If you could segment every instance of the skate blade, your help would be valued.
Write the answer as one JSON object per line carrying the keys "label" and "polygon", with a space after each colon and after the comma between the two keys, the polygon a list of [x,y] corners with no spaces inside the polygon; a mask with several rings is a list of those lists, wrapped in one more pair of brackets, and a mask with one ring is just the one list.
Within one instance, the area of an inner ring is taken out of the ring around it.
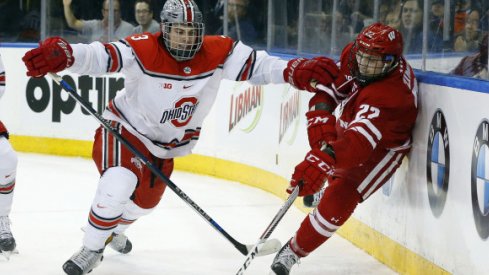
{"label": "skate blade", "polygon": [[18,250],[16,249],[12,250],[14,251],[1,251],[2,256],[5,257],[5,258],[8,262],[10,260],[10,256],[14,254],[19,254]]}
{"label": "skate blade", "polygon": [[[258,254],[257,252],[256,256],[263,256],[273,254],[277,252],[281,249],[282,245],[280,241],[277,239],[271,239],[269,240],[268,240],[264,243],[260,244],[258,248]],[[253,248],[253,246],[249,245],[248,250],[254,249]]]}

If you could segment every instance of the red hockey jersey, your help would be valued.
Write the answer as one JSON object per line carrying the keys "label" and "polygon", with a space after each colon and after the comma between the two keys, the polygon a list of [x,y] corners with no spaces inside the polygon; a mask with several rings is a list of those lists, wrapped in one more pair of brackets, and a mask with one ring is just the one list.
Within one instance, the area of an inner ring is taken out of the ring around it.
{"label": "red hockey jersey", "polygon": [[[404,58],[401,58],[397,67],[383,79],[375,81],[368,85],[363,87],[352,81],[350,85],[351,93],[336,109],[338,139],[330,143],[336,155],[335,176],[348,178],[359,185],[358,190],[362,195],[364,199],[380,187],[383,183],[387,181],[400,164],[404,156],[409,150],[411,146],[411,136],[417,116],[417,82],[411,68]],[[352,78],[347,65],[348,64],[349,46],[342,52],[340,69],[347,79]]]}

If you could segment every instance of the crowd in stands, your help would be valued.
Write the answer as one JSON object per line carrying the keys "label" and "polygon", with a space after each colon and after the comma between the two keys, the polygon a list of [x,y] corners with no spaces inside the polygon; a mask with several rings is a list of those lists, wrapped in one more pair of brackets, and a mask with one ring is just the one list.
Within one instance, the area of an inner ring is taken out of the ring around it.
{"label": "crowd in stands", "polygon": [[[431,54],[444,54],[451,53],[465,55],[478,54],[485,36],[489,28],[489,0],[429,0],[429,10],[423,11],[424,0],[371,0],[305,1],[293,0],[287,1],[287,5],[281,5],[282,1],[276,0],[196,0],[204,15],[207,34],[224,34],[258,48],[280,48],[297,50],[298,55],[302,53],[335,55],[365,27],[377,21],[387,24],[401,31],[404,38],[405,54],[420,54],[423,49],[423,13],[428,12],[427,52]],[[164,1],[154,0],[112,0],[114,25],[112,35],[108,35],[109,7],[109,0],[47,0],[49,23],[47,27],[47,36],[58,35],[67,38],[69,42],[113,41],[135,33],[159,31],[160,12]],[[0,42],[37,42],[40,38],[40,5],[23,3],[37,3],[36,1],[0,0]],[[303,17],[299,18],[299,11],[303,11]],[[268,21],[269,13],[275,17]],[[272,12],[267,11],[271,2]],[[446,2],[450,3],[449,8],[444,7]],[[444,16],[448,10],[450,16]]]}

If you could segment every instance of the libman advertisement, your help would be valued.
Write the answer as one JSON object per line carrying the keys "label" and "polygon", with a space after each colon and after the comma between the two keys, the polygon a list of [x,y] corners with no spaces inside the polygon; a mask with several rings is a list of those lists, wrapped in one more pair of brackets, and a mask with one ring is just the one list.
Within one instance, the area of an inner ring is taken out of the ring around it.
{"label": "libman advertisement", "polygon": [[306,122],[304,114],[311,94],[298,91],[285,84],[277,85],[253,86],[246,82],[237,82],[224,80],[221,84],[217,98],[212,110],[205,122],[203,128],[204,134],[196,147],[195,152],[258,167],[286,178],[289,178],[297,162],[303,158],[307,149]]}

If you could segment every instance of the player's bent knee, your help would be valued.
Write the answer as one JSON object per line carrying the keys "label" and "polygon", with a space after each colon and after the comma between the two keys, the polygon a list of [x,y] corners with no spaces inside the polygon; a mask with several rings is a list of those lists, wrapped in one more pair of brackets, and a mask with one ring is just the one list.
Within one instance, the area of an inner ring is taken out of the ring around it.
{"label": "player's bent knee", "polygon": [[16,153],[9,142],[5,137],[0,137],[0,185],[6,185],[10,183],[15,180],[18,158]]}
{"label": "player's bent knee", "polygon": [[351,215],[360,201],[361,201],[361,196],[357,191],[354,185],[350,184],[343,180],[339,179],[334,181],[329,184],[324,193],[320,203],[317,208],[321,215],[326,219],[330,220],[334,220],[334,224],[339,226],[343,224]]}
{"label": "player's bent knee", "polygon": [[104,198],[108,201],[111,201],[115,203],[126,203],[134,191],[138,181],[136,176],[133,172],[126,168],[122,167],[111,167],[104,172],[100,179],[97,192],[97,196],[100,196]]}

